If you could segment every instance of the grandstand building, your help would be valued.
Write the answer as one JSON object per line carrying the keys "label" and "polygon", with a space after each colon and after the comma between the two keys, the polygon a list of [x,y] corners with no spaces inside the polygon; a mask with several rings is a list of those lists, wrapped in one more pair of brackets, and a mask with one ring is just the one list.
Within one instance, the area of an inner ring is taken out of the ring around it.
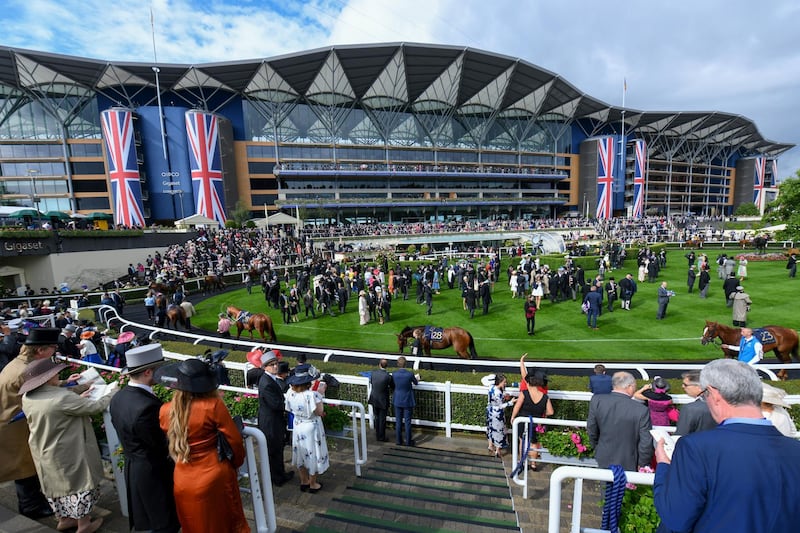
{"label": "grandstand building", "polygon": [[266,59],[190,65],[114,62],[0,47],[0,203],[49,211],[113,213],[117,225],[132,226],[166,222],[198,214],[223,222],[239,202],[254,215],[283,209],[304,219],[335,219],[341,222],[522,218],[566,216],[640,216],[651,213],[729,214],[741,203],[763,204],[766,190],[777,175],[777,157],[794,145],[766,140],[748,118],[725,112],[649,112],[611,106],[584,93],[554,73],[517,58],[464,47],[397,43],[331,47]]}

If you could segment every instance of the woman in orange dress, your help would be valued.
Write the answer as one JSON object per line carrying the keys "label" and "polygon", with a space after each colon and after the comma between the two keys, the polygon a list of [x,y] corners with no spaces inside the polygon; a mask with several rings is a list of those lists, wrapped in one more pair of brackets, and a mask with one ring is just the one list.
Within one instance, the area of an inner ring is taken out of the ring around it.
{"label": "woman in orange dress", "polygon": [[[172,401],[163,405],[160,411],[160,427],[167,433],[170,453],[175,462],[174,493],[177,510],[183,533],[249,533],[250,529],[244,515],[237,477],[237,468],[243,464],[245,454],[242,436],[232,419],[217,390],[218,384],[214,373],[209,365],[198,359],[191,359],[160,368],[156,375],[157,381],[175,390]],[[233,460],[219,460],[217,450],[217,432],[223,434],[233,450]]]}

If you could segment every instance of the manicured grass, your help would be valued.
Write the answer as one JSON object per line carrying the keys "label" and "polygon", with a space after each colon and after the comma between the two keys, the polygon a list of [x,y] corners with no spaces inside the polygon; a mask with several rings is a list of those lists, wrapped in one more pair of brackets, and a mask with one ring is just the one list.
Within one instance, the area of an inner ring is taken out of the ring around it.
{"label": "manicured grass", "polygon": [[[210,298],[196,305],[199,316],[192,319],[193,324],[212,331],[216,329],[217,316],[228,303],[255,312],[264,312],[272,316],[279,342],[283,343],[397,353],[396,334],[406,325],[460,326],[472,332],[480,358],[516,359],[526,351],[533,360],[695,360],[706,361],[721,356],[719,348],[700,344],[705,319],[731,325],[731,309],[725,306],[722,281],[717,278],[715,260],[719,250],[706,250],[712,264],[709,299],[700,299],[696,285],[693,294],[688,294],[686,284],[687,263],[682,250],[673,250],[668,253],[668,263],[656,283],[639,283],[630,311],[620,309],[618,300],[613,314],[604,310],[598,321],[598,332],[587,328],[585,316],[580,311],[580,302],[567,301],[555,304],[544,300],[536,318],[536,334],[532,337],[526,334],[522,299],[512,299],[505,270],[509,260],[503,262],[501,280],[495,285],[489,315],[483,316],[479,307],[473,320],[463,309],[459,289],[448,290],[445,283],[440,295],[434,295],[433,316],[426,316],[424,305],[415,304],[415,293],[412,287],[408,301],[393,300],[390,323],[359,326],[356,298],[351,299],[343,316],[323,316],[313,320],[301,314],[299,323],[284,326],[280,311],[268,308],[258,285],[249,296],[244,288]],[[771,324],[797,328],[797,297],[800,279],[789,279],[784,261],[761,262],[749,261],[748,278],[743,284],[753,303],[747,324],[754,327]],[[669,288],[677,292],[670,303],[665,321],[655,320],[657,287],[662,280],[669,281]],[[635,260],[629,258],[625,268],[609,273],[619,280],[629,271],[636,277]],[[445,349],[432,355],[455,356],[453,349]],[[777,362],[771,353],[764,361]]]}

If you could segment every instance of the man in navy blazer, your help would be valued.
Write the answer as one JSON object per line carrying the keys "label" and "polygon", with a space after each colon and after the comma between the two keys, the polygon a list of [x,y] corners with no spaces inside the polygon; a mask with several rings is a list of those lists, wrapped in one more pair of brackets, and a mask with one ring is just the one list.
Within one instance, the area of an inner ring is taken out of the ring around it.
{"label": "man in navy blazer", "polygon": [[609,394],[612,390],[612,379],[606,372],[605,366],[601,364],[597,364],[594,368],[594,374],[589,377],[589,389],[594,394]]}
{"label": "man in navy blazer", "polygon": [[587,421],[587,430],[599,468],[608,468],[612,464],[621,465],[626,471],[636,471],[638,467],[649,465],[653,454],[653,442],[650,434],[651,422],[648,408],[632,398],[636,388],[636,381],[629,372],[616,372],[612,377],[612,392],[608,394],[594,394],[590,402]]}
{"label": "man in navy blazer", "polygon": [[[396,443],[400,445],[414,446],[414,442],[411,438],[411,421],[415,400],[413,386],[418,384],[417,378],[409,371],[405,369],[406,359],[402,356],[397,359],[398,369],[392,375],[392,379],[394,386],[393,404],[396,422]],[[405,441],[402,439],[405,432]],[[405,426],[405,430],[403,433],[403,426]]]}
{"label": "man in navy blazer", "polygon": [[707,364],[701,372],[700,381],[711,414],[720,425],[716,428],[687,435],[678,439],[671,459],[666,453],[663,440],[659,441],[655,452],[658,463],[654,483],[654,502],[662,523],[662,531],[699,533],[712,531],[789,533],[797,531],[800,512],[800,442],[782,435],[761,413],[762,386],[758,375],[752,367],[736,360],[720,359]]}

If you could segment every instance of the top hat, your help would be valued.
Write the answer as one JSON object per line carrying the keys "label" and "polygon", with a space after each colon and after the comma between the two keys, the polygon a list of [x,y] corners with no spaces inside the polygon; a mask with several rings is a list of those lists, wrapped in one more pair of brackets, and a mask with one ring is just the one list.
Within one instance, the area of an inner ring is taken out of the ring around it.
{"label": "top hat", "polygon": [[123,375],[135,373],[151,368],[159,366],[164,362],[163,352],[160,344],[150,344],[142,346],[136,347],[126,351],[125,356],[127,363],[127,367],[122,370]]}
{"label": "top hat", "polygon": [[23,375],[25,381],[20,388],[18,394],[22,395],[43,385],[62,370],[68,366],[63,363],[57,363],[49,358],[45,358],[34,361],[26,366]]}
{"label": "top hat", "polygon": [[309,364],[303,364],[296,367],[293,374],[286,379],[286,383],[290,385],[300,385],[309,383],[317,379],[320,375],[316,368]]}
{"label": "top hat", "polygon": [[266,352],[261,355],[260,362],[262,367],[270,363],[279,359],[277,353],[273,350],[271,350]]}
{"label": "top hat", "polygon": [[218,387],[216,376],[209,366],[199,359],[191,358],[180,362],[162,366],[155,372],[155,380],[166,387],[187,392],[199,394],[211,392]]}
{"label": "top hat", "polygon": [[74,333],[77,331],[77,327],[75,325],[71,324],[67,324],[62,330],[64,332]]}
{"label": "top hat", "polygon": [[7,324],[8,329],[9,328],[10,332],[14,332],[20,330],[23,325],[23,320],[21,319],[12,319],[14,320],[10,320]]}
{"label": "top hat", "polygon": [[24,345],[57,345],[59,336],[61,331],[59,328],[35,328],[30,330]]}

